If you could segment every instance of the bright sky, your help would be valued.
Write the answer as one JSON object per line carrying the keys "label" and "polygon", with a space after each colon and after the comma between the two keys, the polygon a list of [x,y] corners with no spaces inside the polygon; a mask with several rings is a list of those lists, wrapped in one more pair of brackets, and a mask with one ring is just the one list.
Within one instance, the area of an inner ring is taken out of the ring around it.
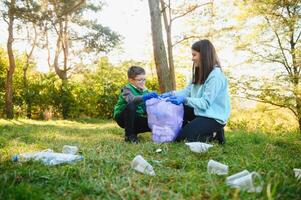
{"label": "bright sky", "polygon": [[148,1],[144,0],[130,0],[125,1],[115,0],[107,0],[107,6],[103,10],[98,19],[100,20],[102,24],[108,26],[113,30],[119,33],[123,36],[123,43],[122,47],[124,48],[123,52],[116,50],[110,53],[110,61],[115,62],[127,59],[140,60],[144,60],[149,58],[149,54],[152,49],[151,48],[152,43],[151,38],[151,31],[149,11],[148,5]]}

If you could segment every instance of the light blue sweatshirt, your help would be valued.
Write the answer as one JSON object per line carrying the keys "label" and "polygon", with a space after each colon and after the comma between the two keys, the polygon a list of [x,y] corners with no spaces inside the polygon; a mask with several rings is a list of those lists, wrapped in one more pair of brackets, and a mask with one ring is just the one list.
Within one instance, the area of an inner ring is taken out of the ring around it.
{"label": "light blue sweatshirt", "polygon": [[230,98],[228,92],[228,83],[226,78],[220,68],[216,67],[211,71],[208,77],[204,84],[191,84],[182,90],[175,92],[175,96],[182,96],[186,97],[185,105],[194,108],[194,114],[197,116],[202,116],[215,119],[218,123],[222,124],[226,124],[229,118],[230,114]]}

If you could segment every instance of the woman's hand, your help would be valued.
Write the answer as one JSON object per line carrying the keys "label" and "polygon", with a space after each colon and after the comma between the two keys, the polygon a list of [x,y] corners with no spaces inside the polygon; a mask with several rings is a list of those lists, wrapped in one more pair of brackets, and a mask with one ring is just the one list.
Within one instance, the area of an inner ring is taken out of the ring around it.
{"label": "woman's hand", "polygon": [[176,105],[181,105],[179,104],[185,103],[186,99],[185,97],[181,96],[172,96],[170,97],[165,101],[170,102]]}
{"label": "woman's hand", "polygon": [[164,93],[158,96],[161,98],[165,98],[173,96],[173,91],[171,91],[169,92]]}

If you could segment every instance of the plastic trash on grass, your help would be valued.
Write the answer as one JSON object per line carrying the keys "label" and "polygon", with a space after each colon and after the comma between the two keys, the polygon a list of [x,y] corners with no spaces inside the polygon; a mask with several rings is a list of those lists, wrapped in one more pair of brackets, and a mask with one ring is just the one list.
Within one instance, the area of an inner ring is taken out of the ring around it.
{"label": "plastic trash on grass", "polygon": [[207,165],[207,172],[211,174],[224,175],[228,174],[228,168],[230,168],[226,165],[219,162],[213,160],[209,160],[208,164]]}
{"label": "plastic trash on grass", "polygon": [[156,153],[161,153],[162,151],[162,149],[158,148],[157,150],[156,148]]}
{"label": "plastic trash on grass", "polygon": [[58,153],[52,152],[54,151],[50,149],[46,149],[46,150],[38,152],[33,152],[25,153],[18,155],[13,156],[12,160],[15,161],[25,162],[31,160],[42,161],[43,164],[48,165],[56,165],[64,163],[72,163],[81,160],[83,160],[83,156],[79,155],[66,154],[62,153]]}
{"label": "plastic trash on grass", "polygon": [[207,152],[209,148],[213,147],[213,145],[205,143],[199,142],[188,142],[190,143],[185,143],[186,145],[190,147],[191,151],[198,153],[205,152]]}
{"label": "plastic trash on grass", "polygon": [[64,145],[63,148],[62,153],[75,155],[76,153],[77,155],[78,150],[79,150],[77,146]]}
{"label": "plastic trash on grass", "polygon": [[235,174],[228,177],[227,177],[226,181],[227,185],[234,188],[238,188],[242,190],[245,190],[249,192],[254,192],[259,193],[261,192],[263,188],[263,184],[262,177],[256,172],[250,172],[246,170],[245,170]]}
{"label": "plastic trash on grass", "polygon": [[131,167],[135,170],[141,173],[143,173],[149,175],[154,176],[156,175],[154,171],[152,166],[140,155],[138,155],[132,160],[131,165]]}
{"label": "plastic trash on grass", "polygon": [[298,181],[300,179],[301,181],[301,169],[296,168],[292,169],[294,170],[295,176],[297,179]]}

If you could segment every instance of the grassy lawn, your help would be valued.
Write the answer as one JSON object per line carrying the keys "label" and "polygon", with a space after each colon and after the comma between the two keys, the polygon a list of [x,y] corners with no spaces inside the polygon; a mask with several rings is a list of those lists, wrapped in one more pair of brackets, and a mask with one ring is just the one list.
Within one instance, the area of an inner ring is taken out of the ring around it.
{"label": "grassy lawn", "polygon": [[[301,136],[296,134],[276,135],[269,135],[261,133],[246,133],[242,131],[226,132],[227,142],[225,146],[214,145],[207,153],[198,154],[194,153],[183,143],[172,143],[156,144],[151,141],[149,132],[140,136],[141,143],[139,145],[123,143],[123,132],[114,122],[97,120],[83,121],[39,121],[23,120],[0,120],[0,199],[286,199],[301,199],[301,182],[294,177],[293,168],[301,168]],[[210,158],[229,165],[229,175],[236,173],[245,169],[258,172],[263,177],[264,189],[260,194],[249,193],[229,188],[225,183],[225,176],[211,175],[207,173],[207,163]],[[70,165],[46,166],[38,162],[13,163],[10,158],[16,154],[32,151],[39,151],[49,148],[61,153],[62,147],[66,145],[75,145],[79,147],[85,160]],[[157,175],[153,177],[138,173],[131,169],[130,162],[139,153],[152,164]],[[159,147],[163,150],[160,154],[154,151]]]}

